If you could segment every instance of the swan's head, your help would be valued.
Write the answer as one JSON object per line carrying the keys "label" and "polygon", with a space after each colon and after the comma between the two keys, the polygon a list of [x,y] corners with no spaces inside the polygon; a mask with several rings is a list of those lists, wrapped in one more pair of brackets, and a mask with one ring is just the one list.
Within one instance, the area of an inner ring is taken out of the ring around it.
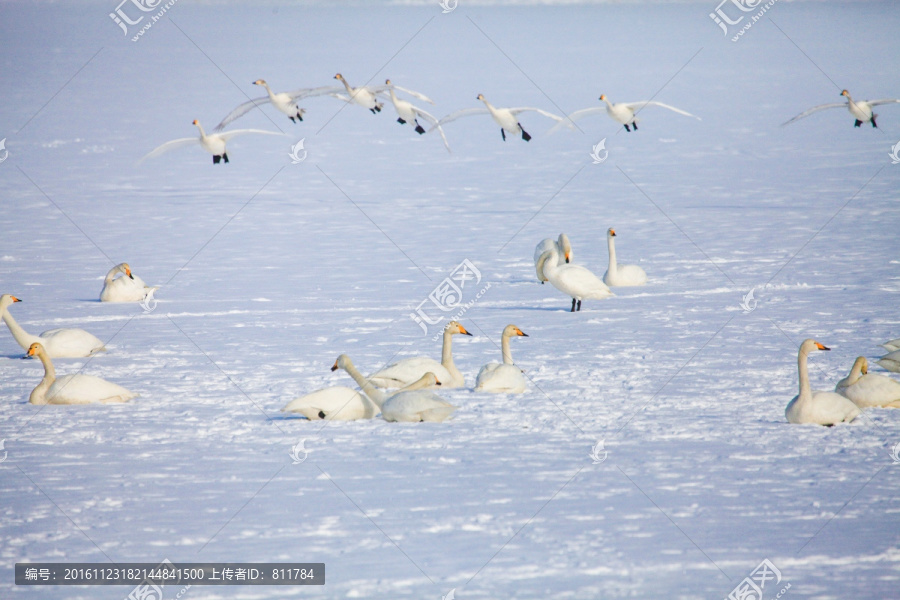
{"label": "swan's head", "polygon": [[801,344],[800,351],[807,354],[812,351],[815,350],[829,351],[831,349],[812,339],[807,339]]}
{"label": "swan's head", "polygon": [[334,77],[334,79],[341,80],[342,82],[344,78],[343,77],[341,73],[337,73]]}
{"label": "swan's head", "polygon": [[195,119],[192,123],[194,126],[198,126],[199,128],[200,124],[199,121]]}
{"label": "swan's head", "polygon": [[26,354],[27,356],[32,357],[45,352],[43,347],[40,343],[36,342],[31,344]]}
{"label": "swan's head", "polygon": [[609,228],[607,234],[608,232],[608,237],[615,237],[616,235],[614,228]]}
{"label": "swan's head", "polygon": [[849,99],[850,93],[847,91],[849,90],[844,89],[840,94],[841,96],[848,97]]}
{"label": "swan's head", "polygon": [[505,337],[519,336],[526,337],[530,337],[522,331],[516,325],[510,324],[505,327],[502,335]]}
{"label": "swan's head", "polygon": [[255,85],[266,85],[267,82],[266,81],[262,79],[259,79],[255,81],[252,83]]}
{"label": "swan's head", "polygon": [[558,245],[562,252],[566,263],[570,263],[572,256],[572,248],[571,244],[567,235],[561,232],[558,239]]}
{"label": "swan's head", "polygon": [[117,266],[118,271],[124,274],[130,278],[134,280],[130,267],[127,263],[122,263]]}
{"label": "swan's head", "polygon": [[332,372],[338,369],[347,369],[348,366],[352,368],[353,364],[349,357],[345,354],[338,355],[339,356],[331,369]]}
{"label": "swan's head", "polygon": [[392,85],[392,84],[390,79],[386,79],[385,82],[386,85]]}
{"label": "swan's head", "polygon": [[605,94],[601,94],[599,98],[600,101],[605,101],[606,99],[606,98]]}
{"label": "swan's head", "polygon": [[438,379],[434,373],[428,372],[420,379],[425,385],[425,387],[441,386],[442,384]]}
{"label": "swan's head", "polygon": [[446,327],[446,331],[447,331],[451,334],[461,334],[471,336],[473,335],[465,329],[459,322],[455,321],[450,321]]}
{"label": "swan's head", "polygon": [[864,375],[868,373],[868,368],[867,359],[861,356],[856,359],[854,366],[854,371],[858,367],[861,373]]}
{"label": "swan's head", "polygon": [[476,99],[482,101],[486,100],[485,99],[484,95],[480,93],[479,93]]}
{"label": "swan's head", "polygon": [[14,296],[9,294],[3,294],[0,298],[0,308],[5,308],[16,302],[21,302],[21,300]]}

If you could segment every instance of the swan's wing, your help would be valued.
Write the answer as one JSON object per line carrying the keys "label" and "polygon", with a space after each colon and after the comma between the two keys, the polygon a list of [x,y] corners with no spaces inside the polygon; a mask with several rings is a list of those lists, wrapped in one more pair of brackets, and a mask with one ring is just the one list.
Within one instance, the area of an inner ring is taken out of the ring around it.
{"label": "swan's wing", "polygon": [[143,157],[139,162],[143,161],[150,158],[154,158],[172,150],[188,146],[195,144],[199,144],[200,140],[199,136],[190,138],[181,138],[167,142],[159,146]]}
{"label": "swan's wing", "polygon": [[548,131],[548,134],[556,132],[563,127],[567,127],[571,130],[575,129],[573,123],[586,116],[603,113],[607,110],[605,106],[595,106],[589,108],[581,109],[573,112],[557,123]]}
{"label": "swan's wing", "polygon": [[843,102],[838,103],[833,103],[825,104],[813,107],[789,120],[781,125],[784,126],[807,116],[816,112],[827,109],[832,108],[843,107],[847,107],[847,103]]}
{"label": "swan's wing", "polygon": [[432,129],[444,124],[458,119],[458,118],[480,114],[489,114],[489,110],[486,108],[469,108],[465,109],[459,110],[449,114],[439,120]]}
{"label": "swan's wing", "polygon": [[411,107],[415,114],[421,117],[434,126],[433,129],[437,129],[441,136],[444,144],[449,153],[451,150],[447,139],[442,127],[440,127],[438,119],[429,113],[415,106],[411,106]]}
{"label": "swan's wing", "polygon": [[625,103],[625,105],[633,111],[638,111],[647,106],[656,106],[664,108],[680,114],[702,120],[698,117],[685,111],[663,103],[655,101],[640,101],[642,102]]}
{"label": "swan's wing", "polygon": [[392,84],[390,85],[370,86],[369,88],[374,94],[382,93],[390,88],[407,94],[416,98],[434,105],[434,102],[428,97],[421,93],[396,85]]}
{"label": "swan's wing", "polygon": [[536,112],[544,116],[552,119],[558,122],[565,121],[565,117],[561,117],[557,115],[543,110],[538,108],[532,107],[520,107],[516,108],[508,108],[509,112],[516,115],[522,112],[527,112],[529,111]]}
{"label": "swan's wing", "polygon": [[233,130],[217,134],[226,142],[235,136],[247,134],[259,134],[276,135],[281,136],[286,134],[281,133],[255,129],[243,129],[239,130]]}
{"label": "swan's wing", "polygon": [[872,100],[866,101],[870,106],[874,106],[879,105],[893,103],[900,103],[900,99],[879,99],[877,100]]}
{"label": "swan's wing", "polygon": [[303,88],[287,92],[286,93],[294,100],[310,97],[333,94],[339,92],[344,91],[344,86],[323,86],[325,87],[309,88]]}
{"label": "swan's wing", "polygon": [[241,104],[224,117],[220,123],[212,130],[216,132],[220,131],[229,124],[238,118],[242,116],[254,108],[271,101],[268,96],[258,98],[252,99]]}

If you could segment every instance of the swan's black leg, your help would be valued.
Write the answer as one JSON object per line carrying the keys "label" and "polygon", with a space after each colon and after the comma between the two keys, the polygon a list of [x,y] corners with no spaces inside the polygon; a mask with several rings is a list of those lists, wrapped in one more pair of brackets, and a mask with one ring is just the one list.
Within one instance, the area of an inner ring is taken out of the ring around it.
{"label": "swan's black leg", "polygon": [[295,117],[293,116],[289,117],[289,119],[293,122],[291,123],[296,123]]}
{"label": "swan's black leg", "polygon": [[406,124],[406,121],[403,119],[398,117],[397,122],[401,124]]}
{"label": "swan's black leg", "polygon": [[859,128],[862,123],[863,122],[857,119],[855,122],[854,127],[855,127]]}
{"label": "swan's black leg", "polygon": [[636,130],[637,132],[638,128],[636,124],[636,121],[635,121],[631,124],[635,132]]}
{"label": "swan's black leg", "polygon": [[631,131],[631,130],[628,124],[625,124],[624,127],[628,133],[629,132]]}
{"label": "swan's black leg", "polygon": [[218,155],[214,155],[213,158],[213,162],[214,164],[218,164],[220,162],[221,158],[222,157]]}
{"label": "swan's black leg", "polygon": [[581,300],[578,300],[577,305],[577,309],[580,313],[581,307]]}
{"label": "swan's black leg", "polygon": [[223,153],[222,157],[224,161],[224,163],[228,163],[229,161],[227,154],[228,153]]}
{"label": "swan's black leg", "polygon": [[517,124],[522,131],[522,139],[526,141],[526,142],[530,140],[532,136],[525,131],[521,126],[521,125],[517,123]]}
{"label": "swan's black leg", "polygon": [[415,131],[420,134],[420,135],[425,133],[426,131],[416,120],[416,126]]}
{"label": "swan's black leg", "polygon": [[501,129],[501,135],[503,140],[506,141],[505,131],[502,127]]}
{"label": "swan's black leg", "polygon": [[576,304],[576,300],[574,297],[572,300],[572,306],[570,312],[575,312]]}
{"label": "swan's black leg", "polygon": [[297,121],[303,121],[303,116],[302,118],[303,111],[301,110],[297,113],[296,117]]}
{"label": "swan's black leg", "polygon": [[875,120],[877,115],[875,115],[873,114],[871,121],[873,128],[877,128],[876,120]]}

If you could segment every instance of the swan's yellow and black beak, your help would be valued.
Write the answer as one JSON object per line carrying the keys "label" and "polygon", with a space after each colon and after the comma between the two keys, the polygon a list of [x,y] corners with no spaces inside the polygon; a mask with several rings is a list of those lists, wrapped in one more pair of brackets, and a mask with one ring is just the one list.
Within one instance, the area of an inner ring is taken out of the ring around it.
{"label": "swan's yellow and black beak", "polygon": [[27,352],[27,356],[32,357],[36,354],[38,344],[37,342],[32,344],[29,348]]}
{"label": "swan's yellow and black beak", "polygon": [[826,351],[830,351],[830,348],[827,347],[820,343],[816,342],[816,347],[820,350]]}
{"label": "swan's yellow and black beak", "polygon": [[864,375],[868,373],[868,369],[867,364],[864,364],[861,371]]}
{"label": "swan's yellow and black beak", "polygon": [[331,370],[333,372],[337,370],[339,368],[337,360],[332,367]]}
{"label": "swan's yellow and black beak", "polygon": [[459,325],[459,331],[460,333],[465,335],[472,336],[472,334],[465,329],[462,325]]}
{"label": "swan's yellow and black beak", "polygon": [[13,302],[22,302],[22,300],[14,296],[11,297]]}
{"label": "swan's yellow and black beak", "polygon": [[435,385],[437,386],[441,386],[442,384],[436,377],[435,379]]}
{"label": "swan's yellow and black beak", "polygon": [[125,274],[130,278],[133,280],[134,278],[131,271],[129,266],[126,263],[125,268]]}
{"label": "swan's yellow and black beak", "polygon": [[616,233],[614,229],[612,228],[610,228],[609,231],[610,236],[615,237],[616,235]]}
{"label": "swan's yellow and black beak", "polygon": [[604,101],[606,99],[605,94],[600,94],[602,95],[598,98],[600,101]]}
{"label": "swan's yellow and black beak", "polygon": [[196,126],[197,125],[199,124],[198,120],[194,119],[196,120],[193,120],[192,124]]}
{"label": "swan's yellow and black beak", "polygon": [[516,332],[516,333],[518,336],[529,337],[529,336],[519,329],[517,327]]}
{"label": "swan's yellow and black beak", "polygon": [[570,255],[569,253],[565,253],[564,257],[566,263],[570,263]]}

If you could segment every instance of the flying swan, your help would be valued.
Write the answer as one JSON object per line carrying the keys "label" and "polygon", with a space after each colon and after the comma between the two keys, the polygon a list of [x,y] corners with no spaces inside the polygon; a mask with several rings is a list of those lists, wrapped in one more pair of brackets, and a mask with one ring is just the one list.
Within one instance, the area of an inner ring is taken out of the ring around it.
{"label": "flying swan", "polygon": [[560,123],[551,129],[551,133],[556,131],[563,126],[573,128],[572,123],[586,116],[600,113],[605,111],[607,115],[615,121],[623,125],[626,131],[630,132],[632,127],[637,132],[637,123],[636,114],[648,106],[654,106],[664,108],[682,115],[701,120],[699,117],[675,107],[656,101],[644,101],[612,104],[603,93],[598,100],[605,102],[605,106],[593,107],[579,110],[570,114]]}
{"label": "flying swan", "polygon": [[30,394],[29,403],[37,405],[55,404],[60,405],[104,403],[122,403],[134,398],[139,395],[120,386],[94,376],[81,374],[73,374],[56,378],[54,367],[47,352],[40,343],[34,342],[29,348],[26,355],[39,358],[44,366],[45,374],[41,381]]}
{"label": "flying swan", "polygon": [[73,328],[66,328],[49,330],[42,333],[38,336],[27,333],[13,318],[9,311],[10,304],[22,301],[10,294],[3,294],[0,298],[0,315],[12,334],[17,343],[25,350],[29,350],[32,344],[39,342],[43,347],[50,358],[72,358],[87,357],[102,351],[107,351],[102,341],[83,329]]}
{"label": "flying swan", "polygon": [[225,163],[229,162],[226,150],[226,142],[237,135],[252,134],[285,135],[281,133],[254,129],[243,129],[211,134],[207,135],[198,120],[194,120],[193,125],[197,126],[200,132],[200,138],[181,138],[169,141],[159,146],[143,157],[141,161],[159,156],[172,150],[188,146],[199,144],[202,149],[213,155],[213,164],[218,164],[223,158]]}
{"label": "flying swan", "polygon": [[878,115],[873,113],[872,107],[879,105],[893,103],[900,103],[900,99],[884,99],[861,101],[854,101],[848,91],[845,88],[840,95],[847,98],[847,102],[832,103],[815,106],[785,122],[782,126],[789,124],[816,112],[827,109],[842,107],[846,108],[855,119],[854,127],[859,127],[866,122],[871,122],[873,128],[877,128],[876,119]]}
{"label": "flying swan", "polygon": [[829,351],[829,348],[811,339],[807,339],[800,346],[798,356],[799,386],[799,394],[790,401],[785,410],[785,415],[789,423],[796,424],[816,424],[828,426],[844,422],[850,422],[860,414],[860,409],[849,399],[835,392],[811,391],[807,363],[809,353],[814,350]]}
{"label": "flying swan", "polygon": [[505,142],[507,133],[515,137],[521,134],[522,140],[529,141],[532,136],[526,132],[518,121],[517,116],[521,112],[533,111],[559,122],[565,120],[559,116],[534,107],[504,108],[496,108],[486,100],[483,94],[478,94],[476,99],[484,102],[486,108],[473,108],[463,109],[452,113],[442,118],[432,129],[462,117],[480,114],[490,114],[493,119],[501,128],[501,136]]}
{"label": "flying swan", "polygon": [[255,98],[243,103],[230,112],[213,130],[218,132],[235,120],[246,114],[254,108],[270,103],[293,122],[302,121],[306,109],[299,108],[296,103],[301,98],[327,93],[334,90],[333,86],[317,88],[304,88],[288,92],[274,93],[264,79],[254,80],[253,85],[263,86],[267,92],[266,96]]}
{"label": "flying swan", "polygon": [[421,117],[436,128],[440,134],[446,149],[450,152],[450,148],[446,136],[442,127],[438,126],[438,119],[424,110],[415,106],[409,101],[398,98],[395,92],[395,89],[403,90],[403,88],[396,88],[392,84],[390,79],[386,79],[385,85],[388,86],[389,97],[398,115],[397,121],[400,125],[410,123],[415,125],[415,131],[421,135],[427,132],[418,122],[417,117]]}

